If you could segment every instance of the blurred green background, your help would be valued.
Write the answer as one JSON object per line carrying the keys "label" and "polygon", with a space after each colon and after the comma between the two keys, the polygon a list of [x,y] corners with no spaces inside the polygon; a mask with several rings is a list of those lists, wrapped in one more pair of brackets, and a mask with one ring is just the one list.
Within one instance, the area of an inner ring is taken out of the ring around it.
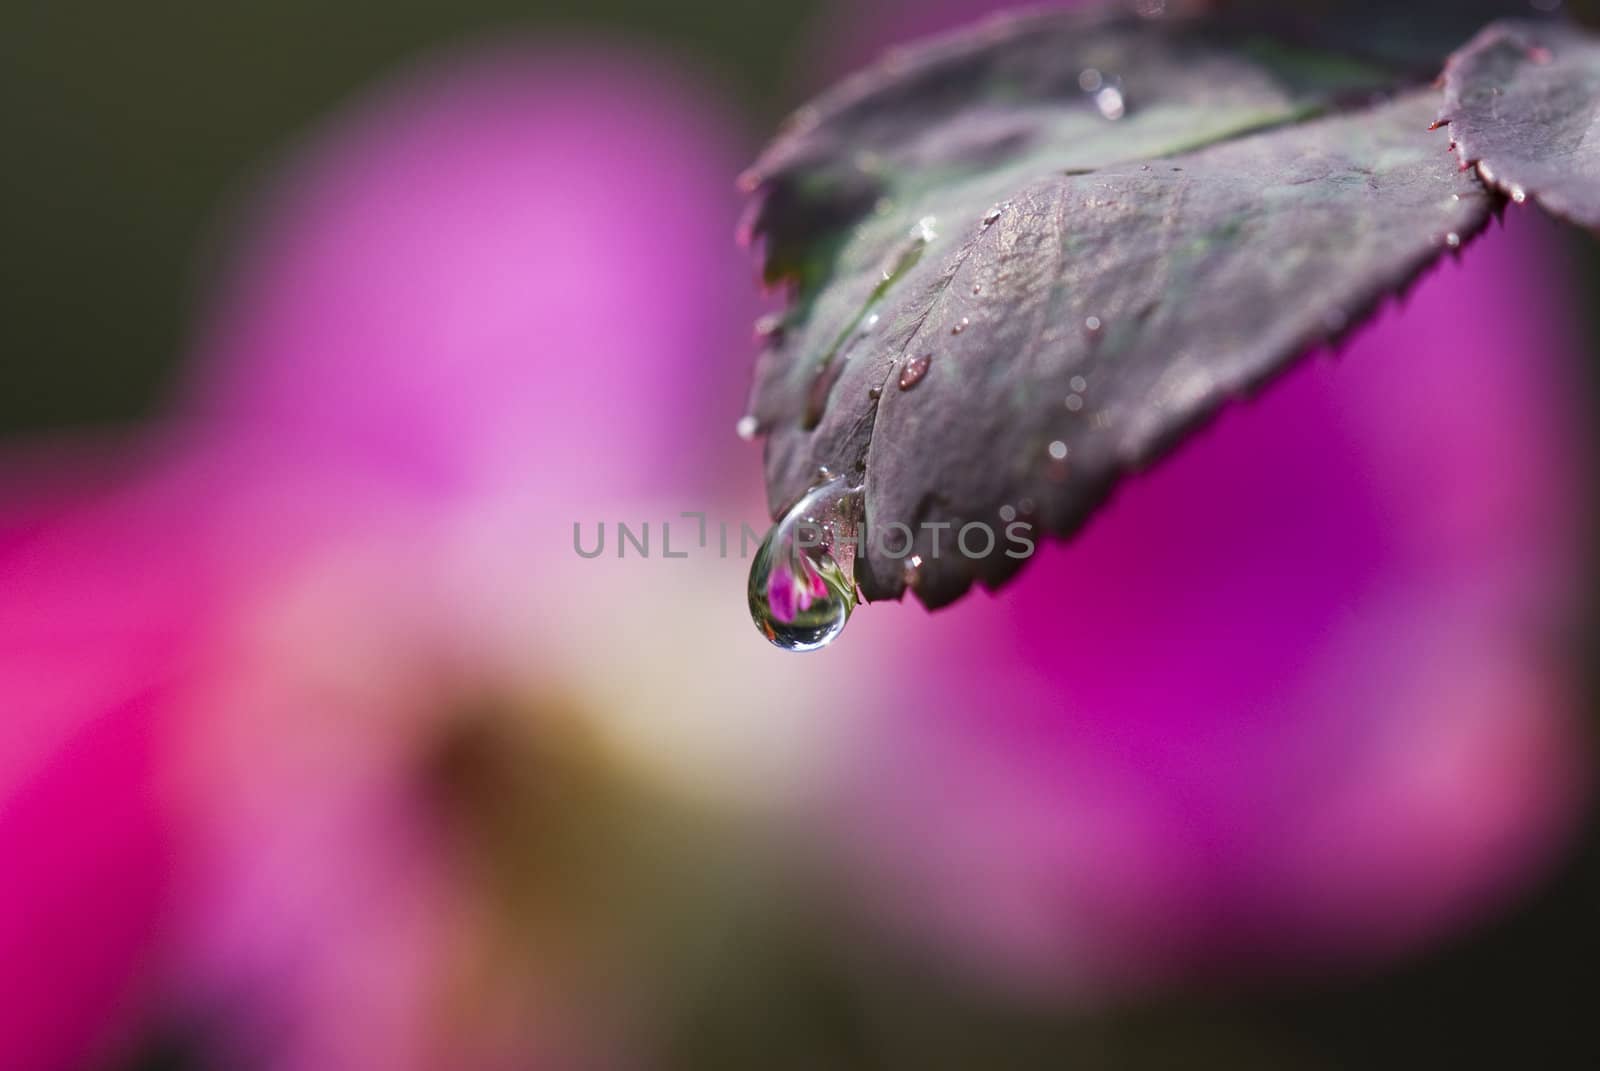
{"label": "blurred green background", "polygon": [[[451,3],[286,0],[256,5],[9,0],[0,21],[0,322],[4,323],[5,359],[0,362],[0,438],[131,422],[157,409],[172,382],[213,239],[231,201],[309,124],[375,77],[424,50],[476,33],[513,29],[618,32],[678,52],[735,95],[754,141],[789,107],[809,76],[793,69],[796,42],[818,31],[820,3],[705,0],[681,5],[640,0],[457,0]],[[1015,1066],[1050,1066],[1064,1052],[1075,1066],[1177,1067],[1219,1061],[1232,1066],[1593,1066],[1600,943],[1600,855],[1592,832],[1583,851],[1544,889],[1498,922],[1425,959],[1376,978],[1324,979],[1278,996],[1227,992],[1135,1009],[1095,1022],[1025,1022],[922,977],[901,979],[914,1015],[940,1043],[939,1066],[995,1066],[990,1039],[1005,1038]],[[798,1044],[818,1021],[835,1023],[837,1045],[783,1066],[827,1066],[870,1057],[851,1050],[848,1002],[832,991],[828,965],[808,961],[803,939],[769,957],[775,976],[743,999],[753,1009],[789,1008],[795,1023],[768,1022],[761,1029]],[[738,1016],[685,1041],[693,1066],[740,1066],[726,1054],[750,1051],[737,1038],[720,1036]],[[188,1044],[178,1023],[171,1036],[152,1039],[143,1067],[180,1066]],[[1592,289],[1600,277],[1593,245],[1574,239],[1571,255]]]}
{"label": "blurred green background", "polygon": [[4,322],[7,357],[0,365],[0,435],[127,421],[151,412],[163,396],[183,347],[202,260],[227,203],[308,125],[353,92],[410,57],[460,38],[517,31],[623,34],[679,54],[737,96],[754,138],[780,114],[796,36],[808,33],[820,5],[814,2],[752,3],[728,0],[673,4],[634,0],[466,0],[450,3],[286,0],[282,3],[219,5],[163,0],[141,3],[11,0],[0,14],[0,236],[0,322]]}

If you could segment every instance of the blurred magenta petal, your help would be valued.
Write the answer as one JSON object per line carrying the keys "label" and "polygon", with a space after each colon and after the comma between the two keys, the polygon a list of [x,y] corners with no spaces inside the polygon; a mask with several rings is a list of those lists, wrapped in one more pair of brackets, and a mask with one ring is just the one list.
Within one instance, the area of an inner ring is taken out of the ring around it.
{"label": "blurred magenta petal", "polygon": [[1555,254],[1544,223],[1519,212],[1460,266],[1446,264],[1335,360],[1315,360],[1229,412],[1171,458],[1128,483],[1074,543],[1048,546],[1009,589],[951,612],[926,653],[924,705],[910,704],[879,740],[860,811],[848,814],[880,897],[913,932],[938,932],[987,970],[1035,981],[1129,984],[1190,971],[1383,957],[1445,934],[1537,877],[1572,828],[1586,785],[1576,679],[1563,654],[1575,634],[1588,509],[1571,384],[1578,352],[1562,295],[1547,292],[1536,266]]}
{"label": "blurred magenta petal", "polygon": [[737,208],[730,178],[742,163],[726,122],[699,85],[647,53],[544,45],[481,47],[409,73],[353,104],[313,139],[255,217],[244,259],[227,281],[202,342],[194,408],[209,419],[332,459],[358,460],[431,488],[457,490],[531,481],[552,491],[593,486],[638,490],[699,473],[728,436],[739,410],[753,297],[748,267],[731,242]]}
{"label": "blurred magenta petal", "polygon": [[5,482],[13,493],[0,523],[0,689],[5,714],[0,736],[0,986],[0,1046],[6,1066],[25,1071],[49,1071],[84,1066],[130,1034],[157,964],[158,940],[175,878],[174,833],[161,779],[161,749],[170,727],[167,711],[204,602],[204,588],[187,575],[187,546],[167,521],[128,507],[102,473],[53,451],[28,456],[29,481],[9,473]]}
{"label": "blurred magenta petal", "polygon": [[[469,883],[434,834],[434,803],[418,780],[426,749],[460,707],[506,692],[564,688],[565,659],[545,653],[569,634],[568,609],[599,594],[594,582],[555,582],[575,560],[566,541],[579,503],[714,488],[717,469],[746,455],[727,449],[741,398],[752,300],[748,268],[731,241],[735,208],[728,126],[679,72],[621,49],[472,49],[403,77],[344,111],[272,187],[205,333],[187,415],[190,456],[227,453],[240,485],[205,508],[229,583],[227,615],[212,631],[186,702],[181,785],[195,854],[184,959],[195,1001],[219,1000],[234,1043],[282,1068],[439,1067],[439,1049],[544,1054],[566,1047],[565,1027],[546,1007],[518,1007],[511,1040],[447,1036],[489,1026],[456,1007]],[[493,556],[459,542],[486,519],[497,520]]]}

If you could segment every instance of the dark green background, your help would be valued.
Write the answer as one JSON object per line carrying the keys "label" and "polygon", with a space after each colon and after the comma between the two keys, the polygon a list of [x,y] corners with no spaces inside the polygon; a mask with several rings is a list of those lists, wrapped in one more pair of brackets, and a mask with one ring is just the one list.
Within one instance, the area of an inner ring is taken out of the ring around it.
{"label": "dark green background", "polygon": [[0,437],[66,426],[125,421],[147,413],[159,402],[184,349],[202,251],[212,241],[223,206],[307,126],[349,94],[413,56],[466,37],[518,31],[620,32],[671,49],[737,94],[754,132],[769,126],[778,111],[794,42],[815,15],[816,3],[725,0],[673,3],[638,0],[441,0],[437,3],[297,0],[213,4],[167,0],[3,0],[0,4],[0,175]]}

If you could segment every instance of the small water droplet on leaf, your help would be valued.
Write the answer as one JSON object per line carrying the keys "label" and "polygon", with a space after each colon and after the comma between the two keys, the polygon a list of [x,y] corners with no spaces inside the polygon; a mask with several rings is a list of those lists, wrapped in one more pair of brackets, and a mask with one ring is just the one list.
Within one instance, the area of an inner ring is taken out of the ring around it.
{"label": "small water droplet on leaf", "polygon": [[898,381],[899,390],[906,391],[912,389],[925,377],[931,365],[932,353],[907,360],[903,366]]}
{"label": "small water droplet on leaf", "polygon": [[1116,121],[1122,119],[1126,113],[1126,107],[1122,92],[1114,86],[1107,86],[1100,89],[1094,96],[1095,104],[1102,117],[1109,121]]}

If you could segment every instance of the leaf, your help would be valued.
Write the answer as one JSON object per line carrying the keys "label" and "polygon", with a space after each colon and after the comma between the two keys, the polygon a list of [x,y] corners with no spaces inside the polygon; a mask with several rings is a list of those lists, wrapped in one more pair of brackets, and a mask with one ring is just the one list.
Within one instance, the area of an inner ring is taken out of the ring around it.
{"label": "leaf", "polygon": [[792,306],[758,361],[752,413],[767,438],[766,477],[774,514],[816,482],[819,468],[863,476],[868,531],[904,525],[916,532],[920,569],[907,571],[900,539],[865,540],[856,576],[867,598],[899,597],[908,582],[930,608],[953,602],[977,579],[997,585],[1021,564],[998,547],[962,554],[954,533],[971,521],[1002,531],[1013,516],[1064,536],[1078,528],[1124,473],[1149,463],[1228,400],[1252,389],[1314,343],[1337,336],[1448,249],[1458,247],[1484,226],[1494,198],[1427,133],[1438,95],[1413,92],[1343,115],[1404,78],[1402,67],[1307,50],[1233,21],[1184,15],[1152,20],[1125,12],[1016,17],[891,56],[802,111],[743,181],[756,196],[749,229],[766,241],[768,279],[790,283]]}
{"label": "leaf", "polygon": [[1477,165],[1481,177],[1519,202],[1531,195],[1552,213],[1591,228],[1600,229],[1600,138],[1594,137],[1600,113],[1600,40],[1574,27],[1554,22],[1503,21],[1489,26],[1448,62],[1445,78],[1445,93],[1439,119],[1449,124],[1454,146],[1465,165]]}

